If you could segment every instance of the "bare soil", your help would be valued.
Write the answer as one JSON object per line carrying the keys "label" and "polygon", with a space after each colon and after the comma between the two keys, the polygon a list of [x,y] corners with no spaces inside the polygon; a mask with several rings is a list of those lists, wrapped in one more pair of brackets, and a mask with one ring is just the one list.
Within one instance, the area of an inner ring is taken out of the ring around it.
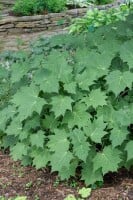
{"label": "bare soil", "polygon": [[[26,196],[30,200],[62,200],[69,194],[73,194],[77,195],[77,187],[83,187],[83,182],[76,182],[72,180],[68,182],[59,182],[56,173],[51,174],[49,169],[37,170],[32,167],[22,167],[19,162],[15,162],[10,158],[8,154],[0,152],[0,196],[4,196],[5,198],[14,197],[18,195],[22,196]],[[87,200],[133,200],[133,172],[127,172],[126,170],[122,170],[118,173],[114,173],[108,174],[105,178],[105,185],[101,188],[97,189],[93,191],[91,197]]]}

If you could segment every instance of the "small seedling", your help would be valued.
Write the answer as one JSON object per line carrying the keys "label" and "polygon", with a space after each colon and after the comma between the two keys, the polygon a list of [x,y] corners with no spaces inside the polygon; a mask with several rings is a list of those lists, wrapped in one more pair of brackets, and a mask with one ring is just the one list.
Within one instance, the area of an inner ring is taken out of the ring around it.
{"label": "small seedling", "polygon": [[82,198],[86,198],[90,196],[91,194],[91,188],[86,188],[84,187],[78,191],[78,193]]}
{"label": "small seedling", "polygon": [[84,188],[79,189],[78,193],[80,197],[78,198],[77,199],[74,195],[70,194],[63,200],[84,200],[85,199],[91,195],[91,191],[92,189],[91,188],[87,188],[83,187]]}
{"label": "small seedling", "polygon": [[34,199],[35,200],[40,200],[40,199],[37,194]]}
{"label": "small seedling", "polygon": [[70,194],[63,200],[76,200],[75,196],[71,194]]}
{"label": "small seedling", "polygon": [[33,183],[31,180],[30,182],[26,183],[25,187],[28,189],[32,187]]}
{"label": "small seedling", "polygon": [[60,182],[59,178],[57,178],[54,182],[53,186],[56,187],[58,186]]}

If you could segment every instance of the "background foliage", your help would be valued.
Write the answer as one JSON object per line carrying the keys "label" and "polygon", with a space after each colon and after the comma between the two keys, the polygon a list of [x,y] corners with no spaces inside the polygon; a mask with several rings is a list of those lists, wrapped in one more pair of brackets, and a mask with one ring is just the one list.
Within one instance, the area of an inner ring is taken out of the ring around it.
{"label": "background foliage", "polygon": [[119,6],[121,7],[114,8],[110,8],[105,10],[99,10],[96,8],[93,9],[88,11],[85,16],[81,18],[77,18],[72,21],[72,25],[69,28],[69,32],[73,34],[79,34],[83,32],[93,32],[99,27],[104,25],[108,25],[112,23],[114,23],[121,20],[124,21],[125,21],[127,16],[128,16],[131,11],[132,13],[133,6],[128,4],[123,4]]}
{"label": "background foliage", "polygon": [[123,167],[130,168],[133,164],[133,152],[132,148],[133,142],[133,117],[133,57],[132,52],[133,46],[132,17],[132,13],[125,22],[121,22],[108,26],[101,27],[94,32],[83,35],[74,36],[68,35],[62,35],[47,39],[42,38],[32,45],[30,52],[21,51],[15,52],[5,52],[0,55],[0,83],[1,87],[0,96],[0,112],[1,116],[0,121],[0,136],[1,148],[9,148],[11,156],[15,160],[21,160],[23,165],[27,165],[31,164],[38,169],[43,167],[50,166],[52,171],[57,171],[61,179],[67,179],[75,175],[78,169],[78,177],[88,185],[103,181],[103,176],[110,171],[114,172]]}
{"label": "background foliage", "polygon": [[65,9],[66,1],[67,0],[16,0],[16,2],[13,8],[14,13],[20,15],[31,15],[35,14],[42,13],[42,14],[48,11],[51,12],[59,12]]}
{"label": "background foliage", "polygon": [[43,14],[47,12],[60,12],[67,8],[88,7],[87,6],[90,4],[106,4],[111,2],[113,0],[16,0],[15,5],[13,7],[13,12],[18,15],[28,15],[41,14],[39,13]]}

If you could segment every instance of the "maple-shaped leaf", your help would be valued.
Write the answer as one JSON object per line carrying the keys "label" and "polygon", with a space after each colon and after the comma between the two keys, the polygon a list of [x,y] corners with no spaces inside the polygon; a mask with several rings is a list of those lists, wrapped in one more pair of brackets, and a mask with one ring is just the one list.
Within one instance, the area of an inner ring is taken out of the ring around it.
{"label": "maple-shaped leaf", "polygon": [[60,51],[53,50],[48,56],[47,61],[45,65],[45,68],[51,71],[54,76],[55,77],[56,77],[58,81],[60,81],[64,83],[68,79],[71,74],[73,70],[73,68],[68,64],[67,59],[68,53],[63,52],[63,53],[58,52]]}
{"label": "maple-shaped leaf", "polygon": [[[105,55],[104,60],[106,60],[106,57],[110,57],[109,56],[113,58],[119,51],[121,47],[121,43],[117,40],[119,39],[115,40],[117,39],[115,38],[112,39],[113,34],[112,33],[111,31],[112,36],[111,34],[110,36],[112,37],[110,39],[108,34],[107,37],[106,35],[107,39],[102,41],[102,42],[98,47],[99,51],[103,54]],[[110,46],[108,45],[111,44]]]}
{"label": "maple-shaped leaf", "polygon": [[18,133],[18,137],[20,141],[22,141],[28,138],[31,133],[27,131],[23,130],[22,131]]}
{"label": "maple-shaped leaf", "polygon": [[129,108],[129,104],[128,106],[124,106],[123,108],[118,110],[114,112],[114,118],[116,122],[122,126],[128,126],[133,122],[132,117],[131,109]]}
{"label": "maple-shaped leaf", "polygon": [[39,92],[39,88],[34,86],[34,85],[29,86],[31,87],[26,86],[28,87],[22,87],[13,97],[12,101],[15,105],[19,107],[18,109],[19,115],[20,120],[23,120],[30,116],[31,116],[34,111],[38,113],[39,115],[41,111],[43,106],[48,103],[43,99],[39,97],[38,96]]}
{"label": "maple-shaped leaf", "polygon": [[76,86],[77,86],[76,82],[71,82],[69,83],[65,83],[64,86],[64,91],[65,89],[68,93],[75,94],[76,94]]}
{"label": "maple-shaped leaf", "polygon": [[29,117],[25,122],[24,127],[24,129],[29,131],[29,130],[33,129],[32,130],[40,127],[40,117],[37,113],[37,115],[33,115],[30,119]]}
{"label": "maple-shaped leaf", "polygon": [[8,135],[12,135],[19,136],[22,130],[22,125],[20,121],[18,119],[14,118],[14,119],[11,123],[7,128],[5,131],[7,134]]}
{"label": "maple-shaped leaf", "polygon": [[36,72],[34,75],[33,79],[34,83],[35,83],[40,86],[40,90],[44,91],[46,93],[51,93],[53,92],[58,93],[59,88],[59,84],[58,80],[52,73],[47,70],[43,69],[41,69],[37,71]]}
{"label": "maple-shaped leaf", "polygon": [[86,162],[85,161],[82,165],[81,178],[81,179],[85,181],[85,184],[88,185],[86,186],[91,185],[97,182],[97,181],[102,182],[103,182],[103,179],[101,169],[99,169],[96,171],[93,170],[93,165],[92,160],[96,154],[96,152],[92,150],[90,151],[89,152]]}
{"label": "maple-shaped leaf", "polygon": [[52,154],[50,159],[52,168],[52,171],[58,171],[62,170],[63,167],[70,168],[70,163],[73,158],[73,154],[69,151],[60,151]]}
{"label": "maple-shaped leaf", "polygon": [[115,126],[116,126],[116,116],[117,114],[115,109],[114,111],[114,107],[113,109],[112,105],[106,105],[102,107],[98,107],[97,110],[97,118],[99,118],[102,114],[104,122],[107,122],[108,123],[108,127],[112,128],[111,129]]}
{"label": "maple-shaped leaf", "polygon": [[125,139],[126,141],[127,136],[129,133],[126,127],[122,127],[120,128],[116,126],[115,126],[111,132],[110,138],[112,145],[113,148],[117,146],[122,144]]}
{"label": "maple-shaped leaf", "polygon": [[89,91],[89,86],[93,84],[94,84],[94,82],[97,78],[97,71],[91,68],[86,70],[82,73],[81,74],[77,74],[76,79],[76,81],[80,89],[81,88],[83,90]]}
{"label": "maple-shaped leaf", "polygon": [[87,141],[87,137],[84,134],[84,132],[78,129],[75,129],[71,134],[71,136],[70,136],[72,140],[73,147],[73,151],[76,156],[80,159],[84,161],[86,161],[86,159],[88,155],[88,153],[90,149],[90,147],[89,149],[90,145]]}
{"label": "maple-shaped leaf", "polygon": [[15,161],[17,160],[21,160],[23,156],[23,155],[27,155],[27,150],[28,152],[29,147],[23,143],[18,142],[17,144],[12,147],[11,148],[11,153],[10,153],[12,157]]}
{"label": "maple-shaped leaf", "polygon": [[62,130],[57,129],[55,130],[54,131],[54,135],[50,135],[49,138],[49,142],[47,144],[48,148],[49,146],[50,151],[61,152],[61,151],[64,152],[68,150],[69,148],[69,144],[70,144],[67,138],[68,137],[66,132],[64,132],[66,131],[62,129]]}
{"label": "maple-shaped leaf", "polygon": [[89,122],[87,127],[84,128],[84,130],[87,136],[89,136],[93,142],[94,141],[96,143],[101,143],[101,141],[103,137],[104,136],[108,133],[107,132],[103,130],[106,128],[107,124],[105,122],[104,124],[103,117],[104,116],[100,116],[97,120],[96,118],[92,123],[91,121]]}
{"label": "maple-shaped leaf", "polygon": [[106,100],[107,98],[106,94],[104,93],[106,92],[103,92],[99,89],[94,89],[96,90],[92,90],[89,95],[88,97],[84,97],[82,101],[86,103],[85,104],[88,106],[86,107],[94,106],[92,107],[97,108],[97,106],[102,106],[107,104]]}
{"label": "maple-shaped leaf", "polygon": [[0,145],[6,149],[9,147],[13,146],[18,142],[18,138],[12,135],[8,135],[4,137],[3,137],[2,141],[2,145]]}
{"label": "maple-shaped leaf", "polygon": [[95,51],[91,51],[91,53],[89,53],[88,58],[88,67],[91,68],[97,72],[97,78],[99,78],[103,76],[108,74],[109,68],[110,65],[112,60],[112,56],[109,53],[105,52],[100,53],[100,54]]}
{"label": "maple-shaped leaf", "polygon": [[56,118],[61,115],[65,116],[64,115],[67,109],[68,110],[72,110],[72,105],[71,105],[73,101],[73,100],[72,98],[68,96],[58,95],[59,96],[55,96],[50,99],[52,99],[51,101],[52,109],[51,109],[54,113]]}
{"label": "maple-shaped leaf", "polygon": [[76,125],[80,128],[88,125],[88,121],[89,122],[91,117],[89,113],[86,111],[87,109],[86,105],[83,103],[79,102],[78,104],[77,102],[73,108],[72,112],[68,112],[70,111],[66,112],[66,113],[64,117],[63,122],[64,123],[68,124],[69,129],[70,128],[72,128]]}
{"label": "maple-shaped leaf", "polygon": [[118,71],[120,70],[117,70],[110,72],[108,76],[106,78],[109,90],[115,93],[116,96],[119,95],[120,91],[121,93],[127,86],[130,89],[132,87],[133,77],[133,73],[131,73],[130,71],[122,72]]}
{"label": "maple-shaped leaf", "polygon": [[123,61],[127,62],[130,68],[133,68],[133,52],[132,54],[133,46],[133,39],[131,40],[129,40],[123,44],[120,48],[120,56],[123,60]]}
{"label": "maple-shaped leaf", "polygon": [[54,114],[52,113],[49,115],[45,115],[45,119],[42,119],[42,127],[45,129],[50,129],[52,131],[58,127],[59,123],[60,122],[56,119],[55,118]]}
{"label": "maple-shaped leaf", "polygon": [[46,167],[46,166],[50,159],[50,155],[48,151],[45,149],[41,150],[39,149],[33,152],[35,153],[32,153],[33,159],[33,166],[37,167],[36,168],[36,169],[40,169],[41,168]]}
{"label": "maple-shaped leaf", "polygon": [[67,179],[67,181],[70,177],[75,176],[75,172],[77,167],[78,167],[78,160],[72,160],[69,168],[67,167],[62,167],[59,172],[59,177],[60,175],[61,180],[63,180]]}
{"label": "maple-shaped leaf", "polygon": [[127,161],[131,160],[132,158],[133,160],[133,140],[129,141],[126,145],[125,149],[127,152]]}
{"label": "maple-shaped leaf", "polygon": [[37,131],[39,132],[30,135],[30,141],[32,146],[36,145],[34,146],[38,147],[42,147],[43,149],[44,141],[45,136],[43,131]]}
{"label": "maple-shaped leaf", "polygon": [[107,146],[105,147],[104,147],[103,151],[96,154],[96,155],[93,160],[94,170],[95,171],[101,168],[102,170],[103,175],[109,172],[114,172],[118,170],[120,162],[121,162],[121,158],[120,157],[121,153],[118,149],[114,148],[110,147],[112,146]]}
{"label": "maple-shaped leaf", "polygon": [[[11,67],[11,79],[12,83],[14,83],[20,81],[21,78],[23,78],[23,76],[28,74],[29,68],[29,67],[28,63],[24,62],[23,63],[19,64],[21,63],[13,63]],[[19,74],[18,72],[19,70]]]}

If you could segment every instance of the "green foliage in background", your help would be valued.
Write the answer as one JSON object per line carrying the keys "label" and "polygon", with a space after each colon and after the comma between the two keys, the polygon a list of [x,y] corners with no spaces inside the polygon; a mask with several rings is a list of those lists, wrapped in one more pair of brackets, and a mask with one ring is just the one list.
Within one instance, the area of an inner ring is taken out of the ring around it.
{"label": "green foliage in background", "polygon": [[132,7],[129,7],[129,5],[124,4],[117,8],[112,8],[105,10],[99,10],[96,8],[92,9],[94,10],[89,10],[85,16],[81,18],[77,18],[72,21],[72,25],[69,28],[69,33],[76,34],[74,33],[78,34],[84,32],[94,32],[98,27],[106,25],[120,21],[120,20],[125,21],[127,16],[128,16],[131,10],[132,13]]}
{"label": "green foliage in background", "polygon": [[42,13],[42,14],[47,11],[50,12],[59,12],[65,9],[66,1],[64,0],[16,0],[15,5],[13,7],[13,12],[18,15],[30,15]]}
{"label": "green foliage in background", "polygon": [[39,169],[43,167],[50,166],[52,171],[57,171],[62,180],[75,176],[76,168],[81,169],[79,176],[81,180],[85,181],[86,185],[103,182],[103,176],[109,172],[113,172],[122,167],[130,168],[133,164],[133,156],[132,152],[133,138],[133,71],[133,56],[132,52],[133,46],[133,42],[132,21],[133,15],[130,15],[125,22],[120,22],[114,25],[101,27],[94,32],[83,35],[74,36],[70,35],[62,35],[56,36],[50,39],[41,39],[31,46],[31,51],[3,52],[0,56],[0,82],[2,90],[0,98],[1,100],[0,117],[0,138],[1,148],[10,148],[10,154],[14,160],[21,160],[23,165],[32,165]]}

